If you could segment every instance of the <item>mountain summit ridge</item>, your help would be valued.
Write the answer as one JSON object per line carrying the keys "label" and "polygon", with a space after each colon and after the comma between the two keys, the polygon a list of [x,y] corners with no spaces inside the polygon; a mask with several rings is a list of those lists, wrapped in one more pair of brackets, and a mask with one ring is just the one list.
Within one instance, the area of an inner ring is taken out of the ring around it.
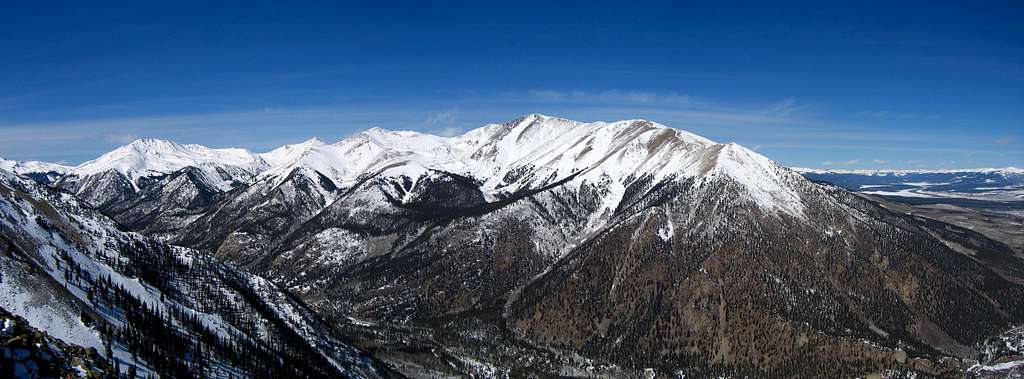
{"label": "mountain summit ridge", "polygon": [[263,180],[278,183],[297,169],[309,171],[310,176],[322,175],[341,188],[352,185],[365,175],[378,172],[409,176],[435,169],[482,180],[487,196],[496,197],[528,188],[535,188],[572,176],[578,181],[598,182],[610,179],[612,196],[619,196],[631,182],[647,175],[656,182],[668,177],[699,178],[707,176],[730,176],[745,186],[764,207],[799,215],[800,207],[784,183],[795,179],[774,161],[734,143],[721,144],[684,130],[641,119],[606,122],[582,122],[538,114],[530,114],[502,124],[488,124],[455,137],[444,137],[416,131],[396,131],[373,127],[332,143],[325,143],[315,138],[296,144],[285,145],[265,153],[256,153],[236,148],[210,148],[195,144],[182,145],[170,140],[140,139],[68,170],[68,182],[102,174],[111,170],[125,176],[135,191],[140,190],[140,180],[146,177],[165,175],[189,166],[200,168],[216,190],[227,191],[241,183]]}

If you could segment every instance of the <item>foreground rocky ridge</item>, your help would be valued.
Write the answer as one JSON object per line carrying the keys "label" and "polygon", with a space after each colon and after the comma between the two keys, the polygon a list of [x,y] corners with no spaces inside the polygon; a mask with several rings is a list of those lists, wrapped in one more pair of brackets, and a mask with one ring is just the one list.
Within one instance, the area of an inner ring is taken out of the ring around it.
{"label": "foreground rocky ridge", "polygon": [[359,344],[409,375],[648,375],[844,376],[908,372],[939,376],[963,375],[982,341],[1024,321],[1024,265],[1001,244],[969,230],[892,212],[839,188],[812,182],[739,145],[720,143],[644,120],[588,124],[533,114],[507,123],[489,125],[454,138],[373,129],[331,145],[314,140],[230,162],[257,162],[240,176],[237,164],[205,160],[200,164],[142,176],[114,167],[87,175],[73,173],[55,183],[132,229],[217,255],[287,288]]}
{"label": "foreground rocky ridge", "polygon": [[193,250],[169,246],[140,235],[123,231],[99,212],[82,207],[70,194],[53,191],[0,169],[0,306],[66,343],[102,353],[112,373],[144,376],[152,374],[168,377],[217,376],[279,376],[318,377],[325,374],[353,377],[373,377],[386,374],[388,370],[359,350],[342,342],[333,330],[303,304],[264,279],[240,271]]}
{"label": "foreground rocky ridge", "polygon": [[0,307],[0,373],[9,378],[38,377],[73,377],[98,378],[115,376],[116,369],[94,348],[85,348],[71,344],[50,336],[45,332],[33,327],[25,318],[14,315]]}

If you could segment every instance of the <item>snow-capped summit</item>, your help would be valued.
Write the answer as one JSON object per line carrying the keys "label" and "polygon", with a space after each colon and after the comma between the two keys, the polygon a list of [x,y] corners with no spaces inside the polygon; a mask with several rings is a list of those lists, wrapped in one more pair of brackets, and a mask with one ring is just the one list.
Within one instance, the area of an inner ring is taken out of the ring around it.
{"label": "snow-capped summit", "polygon": [[0,157],[0,170],[4,170],[19,175],[29,177],[39,182],[46,184],[53,182],[70,171],[73,167],[54,163],[35,161],[22,161],[8,160]]}
{"label": "snow-capped summit", "polygon": [[763,156],[733,143],[724,145],[689,132],[646,120],[632,120],[585,123],[532,113],[506,124],[491,124],[456,137],[454,143],[458,156],[446,163],[444,170],[462,172],[483,181],[485,190],[513,192],[523,188],[537,188],[575,175],[572,183],[594,183],[607,182],[610,193],[605,201],[607,207],[614,208],[626,189],[633,181],[644,178],[656,183],[662,180],[727,176],[746,187],[761,206],[799,214],[799,203],[793,190],[784,184],[793,180],[792,173]]}
{"label": "snow-capped summit", "polygon": [[799,194],[793,186],[794,182],[799,181],[799,175],[762,155],[735,143],[730,143],[722,146],[711,172],[725,175],[743,184],[759,205],[768,205],[794,213],[798,213],[802,206]]}
{"label": "snow-capped summit", "polygon": [[314,148],[326,145],[324,142],[315,137],[301,143],[285,145],[266,153],[259,154],[259,157],[272,167],[276,167],[287,163],[295,159],[302,154]]}
{"label": "snow-capped summit", "polygon": [[314,138],[301,143],[282,146],[267,153],[255,154],[243,149],[213,149],[198,145],[183,145],[170,141],[154,139],[138,140],[70,170],[80,178],[112,171],[125,176],[137,190],[139,178],[164,175],[189,166],[198,168],[214,188],[225,191],[241,182],[268,181],[272,188],[298,170],[310,178],[325,177],[339,187],[351,186],[366,175],[381,173],[386,176],[415,176],[430,170],[444,171],[473,178],[479,181],[486,196],[496,198],[525,189],[536,189],[555,182],[571,179],[570,185],[601,183],[607,192],[604,205],[610,210],[617,205],[629,185],[639,179],[654,183],[674,179],[697,179],[698,184],[721,176],[736,181],[763,207],[799,214],[799,203],[793,190],[786,185],[794,175],[767,158],[735,144],[721,144],[689,132],[646,120],[627,120],[612,122],[582,122],[538,114],[530,114],[502,124],[489,124],[454,137],[444,137],[412,131],[393,131],[380,128],[372,128],[330,144]]}
{"label": "snow-capped summit", "polygon": [[267,168],[268,164],[255,155],[244,149],[231,148],[223,149],[211,149],[201,145],[193,144],[182,145],[172,141],[156,139],[139,139],[92,160],[84,163],[71,170],[72,174],[83,177],[114,171],[128,178],[132,185],[138,188],[138,178],[168,174],[186,167],[194,167],[201,170],[210,184],[221,190],[230,189],[232,182],[242,180]]}
{"label": "snow-capped summit", "polygon": [[450,138],[409,131],[392,131],[374,127],[332,144],[325,144],[314,139],[300,144],[285,146],[260,156],[273,167],[262,173],[261,178],[285,178],[297,169],[321,174],[343,187],[356,182],[361,176],[387,170],[384,175],[409,176],[431,169],[472,177],[482,183],[485,194],[492,196],[540,187],[572,177],[571,184],[606,182],[610,193],[606,201],[609,208],[614,207],[630,183],[641,178],[655,182],[673,178],[728,177],[743,185],[765,208],[777,208],[798,214],[796,195],[785,184],[792,174],[765,157],[735,144],[720,144],[692,133],[645,120],[586,123],[537,114],[531,114],[503,124],[490,124]]}
{"label": "snow-capped summit", "polygon": [[[627,120],[610,123],[602,122],[584,123],[553,117],[533,114],[502,125],[489,125],[460,137],[461,145],[466,147],[467,159],[478,161],[483,164],[478,169],[496,170],[498,174],[528,166],[547,171],[557,172],[560,177],[578,171],[584,171],[624,178],[633,173],[653,173],[667,169],[682,169],[678,160],[694,150],[713,145],[714,142],[690,133],[645,120]],[[474,174],[489,176],[477,170]]]}
{"label": "snow-capped summit", "polygon": [[37,161],[24,161],[8,160],[0,157],[0,169],[6,170],[21,175],[32,173],[47,173],[51,172],[61,174],[66,173],[74,167],[55,163]]}
{"label": "snow-capped summit", "polygon": [[284,178],[297,169],[319,173],[340,185],[351,183],[364,174],[377,172],[388,167],[412,164],[431,166],[439,166],[440,159],[450,156],[452,139],[411,131],[392,131],[379,128],[372,128],[330,144],[326,144],[314,138],[300,144],[285,146],[259,156],[272,165],[270,169],[261,174],[261,178]]}

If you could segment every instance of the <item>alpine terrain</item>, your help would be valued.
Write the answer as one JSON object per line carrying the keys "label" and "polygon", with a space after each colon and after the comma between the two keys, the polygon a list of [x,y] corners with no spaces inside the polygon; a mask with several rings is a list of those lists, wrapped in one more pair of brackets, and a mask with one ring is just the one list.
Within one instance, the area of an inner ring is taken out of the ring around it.
{"label": "alpine terrain", "polygon": [[315,139],[262,153],[149,139],[136,141],[75,167],[4,162],[0,186],[1,307],[67,344],[98,351],[89,369],[162,375],[493,377],[555,376],[660,377],[849,377],[870,375],[940,377],[1007,375],[1024,369],[1019,328],[1024,321],[1024,262],[1006,245],[971,229],[898,211],[834,185],[812,181],[739,144],[724,144],[647,120],[587,123],[534,114],[500,124],[490,124],[455,137],[373,128],[330,144]]}
{"label": "alpine terrain", "polygon": [[[341,342],[337,334],[303,304],[268,281],[220,263],[208,255],[185,248],[163,244],[148,237],[129,232],[96,211],[80,204],[74,197],[0,169],[0,315],[3,319],[5,347],[0,348],[0,370],[7,377],[110,376],[114,375],[188,377],[219,376],[320,376],[326,374],[374,378],[388,371],[357,348]],[[33,329],[45,332],[43,336],[27,334]]]}

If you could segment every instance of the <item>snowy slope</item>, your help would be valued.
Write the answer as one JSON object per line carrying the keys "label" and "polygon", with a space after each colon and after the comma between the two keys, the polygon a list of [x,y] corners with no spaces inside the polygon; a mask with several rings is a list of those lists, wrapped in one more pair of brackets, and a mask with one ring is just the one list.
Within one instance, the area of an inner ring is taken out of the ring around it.
{"label": "snowy slope", "polygon": [[323,174],[340,187],[348,187],[365,175],[380,173],[384,176],[403,176],[415,180],[429,169],[449,172],[474,178],[483,184],[482,189],[489,198],[498,198],[523,190],[539,187],[572,177],[572,183],[604,183],[608,190],[607,207],[614,208],[626,187],[641,177],[656,182],[667,179],[727,177],[743,185],[762,207],[799,214],[800,209],[795,193],[785,186],[794,176],[767,158],[735,144],[719,144],[691,133],[644,120],[584,123],[534,114],[503,124],[491,124],[452,138],[407,131],[390,131],[374,128],[332,144],[311,140],[302,144],[286,146],[259,156],[274,167],[260,174],[260,178],[284,178],[296,169]]}
{"label": "snowy slope", "polygon": [[786,183],[793,180],[787,171],[765,157],[734,144],[720,144],[688,132],[645,120],[584,123],[534,113],[503,124],[490,124],[456,137],[449,138],[409,131],[391,131],[373,128],[331,144],[314,139],[298,144],[288,145],[258,155],[242,149],[212,149],[197,145],[182,145],[169,141],[149,139],[138,140],[70,170],[80,183],[112,171],[124,176],[136,192],[141,178],[165,175],[189,166],[199,168],[210,187],[226,192],[238,184],[266,181],[271,189],[297,171],[312,179],[322,174],[340,188],[349,187],[368,175],[376,175],[416,178],[431,169],[472,177],[484,184],[482,188],[488,198],[499,198],[525,189],[536,188],[571,177],[573,185],[601,183],[607,193],[606,208],[614,208],[628,185],[640,178],[657,182],[667,179],[701,178],[700,183],[715,177],[726,177],[743,185],[760,206],[793,214],[800,214],[800,206]]}
{"label": "snowy slope", "polygon": [[[159,140],[139,140],[77,167],[55,184],[128,227],[178,244],[233,257],[235,263],[246,266],[273,249],[289,233],[368,181],[381,188],[402,207],[415,202],[412,195],[432,190],[418,188],[422,182],[432,186],[449,175],[474,183],[457,191],[479,192],[486,201],[495,204],[557,185],[585,201],[585,231],[601,229],[632,197],[671,183],[711,190],[725,186],[736,189],[738,195],[728,201],[747,203],[773,213],[804,217],[804,206],[797,190],[807,181],[765,157],[735,144],[720,144],[694,134],[646,120],[583,123],[534,113],[502,124],[489,124],[456,137],[442,137],[423,133],[372,128],[330,144],[314,139],[281,147],[265,153],[252,153],[239,149],[214,149]],[[371,206],[393,206],[386,201]]]}
{"label": "snowy slope", "polygon": [[54,163],[35,161],[22,161],[6,160],[0,156],[0,170],[5,170],[20,175],[30,177],[45,184],[52,182],[69,172],[74,167]]}
{"label": "snowy slope", "polygon": [[83,347],[64,343],[62,339],[58,338],[47,332],[33,327],[23,318],[8,312],[0,305],[0,340],[6,341],[0,348],[0,373],[9,377],[27,377],[96,378],[110,376],[113,372],[113,368],[106,359],[97,355],[92,355],[88,349]]}
{"label": "snowy slope", "polygon": [[457,172],[464,170],[466,174],[483,181],[485,190],[497,195],[501,192],[513,192],[526,188],[536,188],[577,174],[572,184],[609,182],[606,202],[611,209],[618,203],[624,190],[635,180],[645,177],[655,183],[668,179],[676,180],[697,178],[699,183],[725,177],[741,184],[762,207],[794,214],[800,213],[796,192],[784,184],[793,180],[793,175],[765,157],[735,144],[719,144],[691,133],[644,120],[629,120],[610,123],[601,122],[585,123],[534,114],[503,125],[489,125],[460,136],[455,144],[461,151],[458,159],[446,163],[441,169]]}
{"label": "snowy slope", "polygon": [[259,156],[274,167],[260,174],[260,179],[285,177],[296,169],[319,172],[340,186],[349,185],[362,175],[375,172],[391,166],[413,163],[424,165],[438,165],[442,158],[451,155],[450,139],[409,131],[388,131],[378,128],[373,128],[347,138],[333,144],[327,144],[315,139],[294,145],[287,145]]}
{"label": "snowy slope", "polygon": [[[290,372],[303,376],[314,373],[356,376],[374,375],[375,367],[358,351],[336,340],[316,316],[264,279],[243,273],[189,249],[165,245],[136,233],[126,233],[98,212],[82,207],[71,194],[51,190],[0,169],[0,267],[4,280],[0,281],[0,306],[28,320],[32,326],[49,332],[66,342],[103,351],[108,348],[121,362],[122,372],[127,372],[130,345],[140,342],[130,337],[140,329],[149,329],[153,337],[166,330],[177,330],[210,355],[208,365],[193,365],[208,375],[259,376],[274,372]],[[177,362],[189,362],[198,351],[176,351],[172,350],[140,358],[140,375],[147,371],[182,370],[182,366],[151,361],[166,354],[182,354]],[[270,365],[259,368],[261,372],[248,371],[248,358],[283,359],[281,367]],[[205,335],[216,336],[224,342],[198,342]],[[153,317],[165,318],[162,324],[153,325]],[[250,358],[239,357],[237,349],[243,349]],[[306,357],[297,360],[293,355]]]}
{"label": "snowy slope", "polygon": [[259,157],[243,149],[211,149],[200,145],[192,144],[181,145],[171,141],[152,139],[140,139],[73,168],[69,173],[82,177],[101,174],[112,170],[126,176],[137,190],[139,186],[139,178],[169,174],[186,167],[196,167],[202,171],[208,183],[221,190],[229,190],[234,182],[246,182],[252,176],[270,166]]}
{"label": "snowy slope", "polygon": [[35,161],[17,161],[0,158],[0,169],[12,172],[21,175],[29,173],[42,173],[53,172],[63,174],[71,170],[74,167],[54,163]]}

